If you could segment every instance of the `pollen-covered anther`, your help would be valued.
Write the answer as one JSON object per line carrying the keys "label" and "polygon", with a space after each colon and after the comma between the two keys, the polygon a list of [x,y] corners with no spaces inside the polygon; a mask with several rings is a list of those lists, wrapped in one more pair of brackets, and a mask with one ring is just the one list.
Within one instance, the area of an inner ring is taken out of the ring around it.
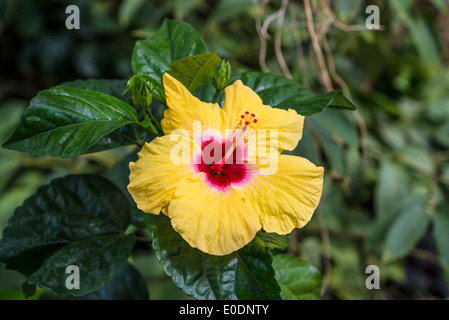
{"label": "pollen-covered anther", "polygon": [[243,130],[245,131],[247,127],[251,125],[252,124],[256,124],[258,121],[255,114],[248,111],[246,111],[239,117],[243,120],[240,120],[239,124],[242,125],[244,125]]}

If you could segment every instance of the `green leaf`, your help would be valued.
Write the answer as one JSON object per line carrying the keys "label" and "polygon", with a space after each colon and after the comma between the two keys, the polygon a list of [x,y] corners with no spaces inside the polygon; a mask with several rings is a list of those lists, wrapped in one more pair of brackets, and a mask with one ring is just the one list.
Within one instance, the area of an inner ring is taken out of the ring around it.
{"label": "green leaf", "polygon": [[143,217],[147,214],[137,208],[135,201],[129,193],[127,187],[129,183],[129,178],[130,174],[129,163],[134,162],[138,160],[137,149],[131,152],[118,162],[106,172],[105,177],[115,184],[123,193],[128,198],[131,208],[132,213],[131,224],[139,228],[145,228]]}
{"label": "green leaf", "polygon": [[137,41],[133,52],[131,64],[134,75],[144,74],[149,75],[154,81],[153,93],[157,100],[164,96],[164,91],[162,83],[162,75],[169,70],[172,62],[190,56],[206,53],[206,47],[199,33],[192,28],[189,24],[179,21],[165,19],[160,29],[153,35],[145,40]]}
{"label": "green leaf", "polygon": [[323,111],[329,107],[336,109],[343,110],[356,110],[356,107],[347,99],[343,96],[342,92],[338,91],[333,91],[305,100],[303,100],[301,96],[293,96],[285,100],[275,107],[286,109],[290,108],[296,110],[300,114],[304,116],[310,116],[314,114],[319,113]]}
{"label": "green leaf", "polygon": [[251,88],[258,94],[265,104],[275,107],[291,97],[295,96],[304,100],[314,97],[314,93],[294,80],[288,79],[282,76],[273,74],[256,71],[251,71],[249,72],[245,72],[240,75],[240,79],[243,83]]}
{"label": "green leaf", "polygon": [[[105,178],[95,175],[79,175],[56,179],[46,186],[39,188],[37,192],[25,201],[22,206],[16,209],[3,233],[3,237],[0,246],[0,260],[5,263],[8,269],[15,269],[28,277],[26,281],[28,285],[34,284],[58,294],[82,295],[97,290],[114,277],[125,263],[133,247],[135,239],[133,234],[128,236],[124,234],[131,220],[131,211],[127,197],[117,187]],[[78,265],[80,272],[80,289],[68,290],[64,284],[69,275],[64,272],[68,265]]]}
{"label": "green leaf", "polygon": [[[335,109],[328,109],[326,111],[305,119],[305,127],[304,132],[308,131],[313,137],[315,141],[319,144],[325,155],[330,168],[331,169],[341,176],[348,176],[350,169],[348,163],[349,154],[348,149],[358,150],[359,142],[357,130],[352,122],[348,118],[349,114],[341,112]],[[298,149],[301,150],[301,145]]]}
{"label": "green leaf", "polygon": [[290,235],[281,235],[274,233],[269,233],[262,230],[256,234],[256,236],[254,242],[256,245],[272,249],[279,249],[283,250],[285,249],[290,245],[291,239]]}
{"label": "green leaf", "polygon": [[396,219],[407,205],[403,203],[410,197],[410,186],[412,182],[409,171],[403,166],[392,160],[388,157],[384,157],[381,162],[378,177],[374,198],[375,211],[377,217],[368,234],[367,239],[368,244],[373,247],[377,247],[385,240],[387,233]]}
{"label": "green leaf", "polygon": [[0,144],[4,142],[11,136],[20,120],[20,118],[24,111],[26,107],[27,102],[20,100],[8,100],[10,101],[3,102],[0,109],[0,119],[2,119],[2,124],[0,127]]}
{"label": "green leaf", "polygon": [[285,109],[293,109],[302,115],[309,116],[323,111],[328,107],[345,110],[355,110],[356,108],[354,104],[344,97],[340,91],[333,91],[318,96],[308,89],[297,82],[284,77],[268,73],[258,72],[245,72],[240,76],[241,81],[246,85],[252,88],[261,98],[265,104],[275,107]]}
{"label": "green leaf", "polygon": [[22,285],[22,291],[26,299],[34,295],[36,291],[36,285],[34,284],[29,284],[26,282],[25,281]]}
{"label": "green leaf", "polygon": [[206,300],[221,299],[225,300],[244,299],[280,299],[279,293],[280,289],[274,277],[274,271],[271,265],[272,261],[271,256],[267,250],[256,246],[251,243],[234,253],[224,256],[214,256],[206,254],[189,246],[178,233],[174,231],[168,218],[164,216],[154,216],[152,220],[153,230],[153,247],[167,275],[171,277],[175,284],[187,294],[197,299]]}
{"label": "green leaf", "polygon": [[216,66],[221,60],[216,54],[215,52],[187,57],[177,60],[170,64],[169,74],[181,82],[190,92],[193,92],[213,79],[216,72]]}
{"label": "green leaf", "polygon": [[435,170],[435,164],[431,154],[431,150],[427,150],[422,147],[413,146],[411,145],[407,145],[398,152],[398,157],[400,161],[415,170],[427,174],[432,174]]}
{"label": "green leaf", "polygon": [[116,98],[99,92],[61,85],[47,90],[41,91],[36,97],[32,99],[30,105],[23,115],[19,126],[10,139],[4,143],[3,147],[28,153],[33,155],[59,157],[75,157],[86,152],[101,139],[124,125],[139,123],[138,115],[131,106]]}
{"label": "green leaf", "polygon": [[449,226],[449,204],[441,204],[437,209],[434,215],[433,234],[435,241],[437,245],[439,255],[438,255],[443,272],[444,270],[446,281],[449,283]]}
{"label": "green leaf", "polygon": [[217,1],[218,3],[215,9],[212,14],[209,18],[209,23],[215,25],[221,22],[228,21],[231,19],[238,19],[238,17],[243,15],[250,10],[254,8],[254,2],[250,0],[220,0],[222,1]]}
{"label": "green leaf", "polygon": [[424,234],[426,232],[430,219],[430,217],[426,210],[427,204],[427,196],[416,196],[408,198],[402,202],[402,206],[399,217],[397,217],[387,234],[385,248],[383,256],[384,261],[388,262],[405,256],[411,251]]}
{"label": "green leaf", "polygon": [[100,92],[114,97],[122,100],[127,103],[131,100],[129,94],[123,94],[126,88],[127,80],[121,79],[88,79],[86,80],[82,79],[71,81],[62,83],[62,85]]}
{"label": "green leaf", "polygon": [[[106,283],[110,281],[120,270],[123,265],[127,260],[134,246],[135,238],[134,234],[125,236],[118,234],[112,235],[104,235],[81,240],[68,244],[54,252],[46,259],[42,263],[39,269],[28,277],[25,281],[29,284],[35,284],[42,288],[53,292],[60,295],[72,294],[76,296],[87,294],[100,288]],[[80,271],[80,289],[68,289],[66,286],[66,281],[70,274],[65,273],[68,265],[74,265],[78,267]]]}
{"label": "green leaf", "polygon": [[411,179],[408,171],[401,165],[393,161],[388,157],[384,157],[381,162],[376,188],[375,199],[375,208],[377,216],[392,216],[397,209],[395,207],[396,200],[404,198],[410,193],[410,189]]}
{"label": "green leaf", "polygon": [[88,297],[84,295],[84,298],[99,300],[149,300],[149,295],[145,279],[135,267],[129,263],[126,263],[117,276],[96,292],[91,293]]}
{"label": "green leaf", "polygon": [[[143,142],[149,142],[154,136],[147,131],[140,127],[132,125],[127,125],[121,127],[97,141],[94,146],[90,147],[86,152],[87,153],[97,152],[121,146],[141,144]],[[111,79],[89,79],[87,80],[77,80],[63,83],[63,85],[100,92],[114,97],[128,103],[132,100],[128,93],[124,93],[127,85],[127,80]]]}
{"label": "green leaf", "polygon": [[77,297],[69,296],[58,296],[50,294],[44,294],[39,300],[148,300],[149,296],[145,280],[141,274],[131,264],[127,262],[114,279],[110,281],[97,291],[89,293],[89,294]]}
{"label": "green leaf", "polygon": [[275,271],[277,280],[281,288],[281,296],[283,300],[314,300],[319,299],[322,283],[322,279],[320,271],[306,261],[287,254],[282,254],[278,255],[275,255],[273,259],[273,267]]}

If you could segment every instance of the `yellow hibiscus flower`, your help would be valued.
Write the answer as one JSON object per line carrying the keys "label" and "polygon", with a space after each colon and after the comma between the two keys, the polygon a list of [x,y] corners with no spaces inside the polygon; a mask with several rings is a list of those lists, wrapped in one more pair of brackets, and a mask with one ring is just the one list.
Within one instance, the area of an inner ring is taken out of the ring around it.
{"label": "yellow hibiscus flower", "polygon": [[[226,88],[223,108],[216,104],[202,102],[191,94],[180,82],[166,73],[163,80],[168,108],[165,112],[161,125],[165,135],[145,144],[139,154],[139,159],[134,163],[130,163],[130,182],[127,188],[140,210],[157,215],[162,212],[170,218],[172,226],[191,246],[211,255],[224,255],[234,252],[249,243],[261,228],[270,233],[288,234],[295,228],[301,228],[309,221],[321,198],[324,168],[316,166],[305,158],[281,154],[282,150],[293,150],[301,138],[304,118],[293,110],[284,110],[266,106],[255,92],[238,80]],[[256,139],[258,132],[274,132],[266,139]],[[253,148],[248,147],[249,141],[255,141],[257,154],[251,158]],[[274,172],[262,171],[273,163],[277,164]],[[173,161],[173,154],[179,156],[179,161]],[[267,148],[261,141],[269,142]]]}

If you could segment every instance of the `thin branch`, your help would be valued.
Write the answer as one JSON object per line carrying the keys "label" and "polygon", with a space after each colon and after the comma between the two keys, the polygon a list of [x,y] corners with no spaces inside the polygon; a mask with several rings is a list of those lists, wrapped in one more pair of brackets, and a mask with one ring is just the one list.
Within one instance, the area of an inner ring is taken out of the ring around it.
{"label": "thin branch", "polygon": [[280,10],[278,11],[278,15],[276,28],[275,39],[275,53],[280,66],[286,78],[292,79],[292,76],[286,63],[282,52],[281,45],[281,40],[282,28],[286,9],[288,4],[288,0],[283,0],[282,3]]}
{"label": "thin branch", "polygon": [[313,16],[312,11],[310,4],[310,0],[304,0],[304,5],[306,14],[308,30],[311,38],[312,44],[317,60],[318,65],[320,70],[320,79],[322,83],[325,87],[327,91],[333,91],[333,86],[329,74],[327,70],[324,58],[316,32],[313,20]]}
{"label": "thin branch", "polygon": [[[332,77],[342,90],[346,97],[353,101],[352,96],[348,87],[345,81],[338,75],[330,46],[326,36],[324,36],[322,40],[323,46],[325,50],[330,73]],[[358,109],[351,113],[354,115],[354,116],[360,131],[360,145],[363,162],[365,169],[367,166],[367,148],[366,144],[367,132],[367,128],[365,122]]]}
{"label": "thin branch", "polygon": [[[350,25],[343,22],[338,19],[333,11],[330,7],[328,3],[324,6],[325,13],[329,15],[329,18],[332,24],[339,29],[346,32],[359,31],[365,31],[367,30],[366,25]],[[353,9],[354,10],[350,13],[350,17],[347,21],[351,21],[354,17],[357,12],[356,10],[359,4],[359,2]],[[382,28],[379,30],[383,30],[384,26],[379,26]]]}
{"label": "thin branch", "polygon": [[268,33],[268,28],[272,21],[273,21],[278,18],[279,12],[280,11],[277,11],[267,17],[264,21],[263,25],[261,29],[262,34],[265,39],[271,39],[271,37]]}
{"label": "thin branch", "polygon": [[[265,72],[269,72],[270,71],[265,62],[266,58],[267,43],[266,38],[264,35],[263,28],[262,30],[261,15],[257,14],[255,18],[255,22],[256,30],[257,31],[260,43],[259,58],[259,64],[261,68],[261,70]],[[253,0],[253,2],[256,6],[258,5],[258,1],[257,0]]]}

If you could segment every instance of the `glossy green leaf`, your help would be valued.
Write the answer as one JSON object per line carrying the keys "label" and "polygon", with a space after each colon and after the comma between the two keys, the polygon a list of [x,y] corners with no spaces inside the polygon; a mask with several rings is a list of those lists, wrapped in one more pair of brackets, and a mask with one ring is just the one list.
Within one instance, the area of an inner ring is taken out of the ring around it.
{"label": "glossy green leaf", "polygon": [[215,51],[211,53],[201,54],[180,59],[173,62],[170,66],[169,74],[181,82],[190,92],[194,92],[199,88],[212,80],[216,72],[216,66],[222,60],[217,55]]}
{"label": "glossy green leaf", "polygon": [[124,93],[127,84],[127,80],[121,79],[80,79],[78,80],[70,81],[62,83],[62,85],[73,87],[100,92],[114,97],[122,100],[128,103],[131,99],[128,93]]}
{"label": "glossy green leaf", "polygon": [[175,284],[187,294],[202,300],[223,299],[228,300],[241,299],[280,299],[279,293],[280,289],[274,277],[274,271],[271,265],[272,259],[268,250],[256,246],[251,243],[234,253],[224,256],[214,256],[206,254],[189,246],[178,233],[174,231],[168,218],[164,216],[153,216],[152,220],[153,230],[153,247],[167,275],[171,277]]}
{"label": "glossy green leaf", "polygon": [[124,267],[120,271],[115,278],[110,281],[98,290],[82,296],[77,297],[71,296],[61,296],[50,294],[44,294],[39,300],[148,300],[149,296],[147,286],[144,277],[130,263],[126,263]]}
{"label": "glossy green leaf", "polygon": [[99,300],[149,300],[149,295],[145,279],[133,265],[129,263],[126,263],[117,276],[96,292],[91,293],[88,297],[84,296],[84,298]]}
{"label": "glossy green leaf", "polygon": [[355,110],[356,108],[354,104],[344,97],[340,91],[333,91],[321,95],[317,95],[302,85],[295,81],[281,76],[268,73],[258,72],[245,72],[240,77],[241,81],[246,85],[250,87],[260,96],[264,103],[273,107],[288,109],[290,108],[305,116],[309,116],[323,111],[329,107],[337,109]]}
{"label": "glossy green leaf", "polygon": [[[193,95],[199,99],[204,102],[212,102],[214,96],[216,92],[216,88],[214,87],[212,82],[209,82],[195,91],[194,93],[193,91]],[[220,105],[221,106],[223,106],[224,102],[224,90],[223,90],[219,92],[219,94],[216,103]],[[231,77],[231,83],[233,82]]]}
{"label": "glossy green leaf", "polygon": [[[87,294],[100,288],[109,281],[116,275],[127,260],[134,246],[135,238],[134,234],[126,236],[119,234],[91,237],[68,244],[52,253],[48,258],[44,260],[38,270],[32,274],[27,278],[26,282],[30,284],[35,284],[42,288],[60,295],[65,295],[70,294],[77,296]],[[66,282],[71,273],[66,273],[66,268],[71,265],[79,267],[80,285],[79,289],[71,289],[66,287]]]}
{"label": "glossy green leaf", "polygon": [[162,84],[162,75],[169,70],[172,62],[187,57],[205,53],[207,52],[205,45],[199,33],[188,24],[180,21],[165,19],[160,29],[153,35],[145,40],[137,41],[133,53],[131,62],[133,71],[135,75],[144,74],[148,75],[155,81],[153,90],[156,98],[164,96],[164,90]]}
{"label": "glossy green leaf", "polygon": [[[135,145],[150,141],[154,136],[147,131],[140,127],[132,125],[127,125],[121,127],[100,139],[91,147],[85,152],[88,153],[97,152],[125,145]],[[124,93],[127,84],[127,80],[111,79],[90,79],[86,80],[77,80],[63,83],[63,85],[100,92],[122,100],[128,104],[131,100],[128,92]]]}
{"label": "glossy green leaf", "polygon": [[131,224],[137,227],[141,228],[145,228],[143,217],[148,214],[138,209],[136,204],[134,200],[129,193],[127,187],[129,183],[129,178],[130,174],[129,163],[134,162],[138,160],[138,149],[132,151],[121,160],[108,170],[105,175],[108,179],[119,187],[119,188],[128,199],[130,204],[132,213]]}
{"label": "glossy green leaf", "polygon": [[36,97],[32,99],[30,105],[23,115],[19,126],[10,139],[3,144],[4,148],[25,152],[33,155],[59,157],[75,157],[84,153],[101,139],[124,125],[139,123],[138,115],[132,107],[117,98],[98,92],[66,86],[58,86],[41,92]]}
{"label": "glossy green leaf", "polygon": [[307,88],[295,81],[276,74],[260,72],[258,71],[243,72],[239,78],[243,83],[253,89],[258,94],[265,104],[275,107],[279,105],[288,99],[295,96],[304,100],[306,100],[315,96],[315,94]]}
{"label": "glossy green leaf", "polygon": [[256,236],[254,242],[256,245],[272,249],[279,249],[283,250],[285,249],[290,245],[291,239],[290,235],[281,235],[274,233],[269,233],[262,230],[256,234]]}
{"label": "glossy green leaf", "polygon": [[[5,263],[8,269],[14,269],[27,276],[26,284],[34,284],[58,294],[82,295],[97,290],[117,274],[126,261],[134,245],[134,235],[125,236],[124,232],[130,223],[131,215],[128,199],[116,186],[106,179],[96,175],[79,175],[56,179],[49,184],[38,189],[36,193],[25,201],[21,207],[17,208],[4,231],[0,247],[0,260]],[[80,289],[68,290],[65,285],[65,281],[68,276],[64,271],[68,265],[78,265],[80,272]]]}
{"label": "glossy green leaf", "polygon": [[322,282],[322,277],[320,271],[306,261],[287,254],[274,255],[273,262],[273,267],[275,271],[275,276],[281,288],[281,296],[283,300],[314,300],[319,299]]}
{"label": "glossy green leaf", "polygon": [[296,110],[300,114],[304,116],[309,116],[323,111],[329,107],[336,109],[345,110],[356,110],[355,105],[346,98],[341,91],[334,91],[319,95],[312,98],[305,100],[300,96],[293,96],[285,100],[275,107],[286,109],[290,108]]}
{"label": "glossy green leaf", "polygon": [[411,251],[427,230],[430,219],[430,217],[426,210],[427,206],[427,197],[423,196],[415,196],[405,199],[401,203],[400,214],[391,226],[386,236],[386,240],[383,258],[386,261],[391,261],[403,257]]}

